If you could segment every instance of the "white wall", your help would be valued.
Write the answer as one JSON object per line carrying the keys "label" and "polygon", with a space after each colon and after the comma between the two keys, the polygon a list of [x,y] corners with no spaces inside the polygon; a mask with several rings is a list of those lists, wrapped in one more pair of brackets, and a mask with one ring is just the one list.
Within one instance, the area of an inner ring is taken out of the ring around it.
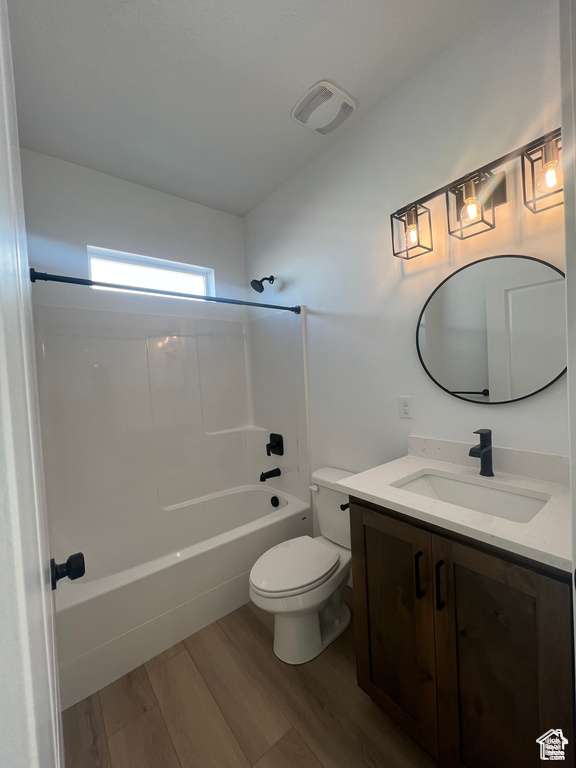
{"label": "white wall", "polygon": [[[415,327],[420,309],[432,289],[451,272],[469,262],[490,255],[516,253],[539,257],[563,268],[564,250],[561,208],[534,216],[521,204],[517,163],[509,166],[509,203],[497,210],[497,229],[462,243],[447,237],[442,197],[432,203],[435,251],[405,264],[391,255],[389,214],[399,207],[561,125],[558,47],[558,12],[556,0],[519,0],[514,9],[496,13],[442,55],[251,212],[245,219],[248,278],[274,273],[280,280],[266,292],[269,299],[308,306],[308,329],[311,454],[313,468],[326,464],[359,470],[406,453],[407,434],[473,442],[472,431],[480,427],[493,428],[495,445],[562,454],[568,454],[566,387],[564,379],[535,397],[509,405],[489,406],[462,402],[437,389],[419,365],[415,349]],[[398,419],[397,395],[413,395],[413,421]]]}
{"label": "white wall", "polygon": [[[22,150],[22,168],[26,223],[30,264],[40,271],[56,272],[89,278],[87,245],[96,246],[215,268],[216,295],[237,298],[245,298],[245,266],[242,219],[198,204],[35,152]],[[89,301],[91,291],[81,288],[68,289],[45,283],[34,286],[34,303],[69,302],[69,293],[75,302]],[[122,306],[128,307],[131,299],[123,295]]]}

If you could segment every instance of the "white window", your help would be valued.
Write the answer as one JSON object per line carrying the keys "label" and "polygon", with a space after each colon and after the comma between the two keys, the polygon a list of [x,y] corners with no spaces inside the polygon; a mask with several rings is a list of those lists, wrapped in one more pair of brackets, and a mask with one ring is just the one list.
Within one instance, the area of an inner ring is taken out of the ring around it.
{"label": "white window", "polygon": [[[206,296],[214,296],[214,269],[195,266],[151,257],[88,246],[88,252],[90,267],[90,278],[94,281],[130,286],[136,288],[144,288]],[[102,290],[116,290],[135,293],[129,289],[107,289],[93,286]]]}

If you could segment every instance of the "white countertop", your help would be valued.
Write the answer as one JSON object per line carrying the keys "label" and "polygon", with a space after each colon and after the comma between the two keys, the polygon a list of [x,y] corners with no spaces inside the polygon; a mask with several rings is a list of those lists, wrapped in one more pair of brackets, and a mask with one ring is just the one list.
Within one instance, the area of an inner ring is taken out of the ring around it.
{"label": "white countertop", "polygon": [[568,485],[497,472],[494,473],[494,481],[550,495],[550,499],[531,521],[524,523],[515,522],[417,494],[391,485],[412,474],[427,469],[457,474],[463,478],[475,478],[479,476],[478,468],[413,456],[407,456],[338,481],[337,485],[350,495],[385,507],[414,519],[463,535],[567,572],[572,570],[571,551],[570,493]]}

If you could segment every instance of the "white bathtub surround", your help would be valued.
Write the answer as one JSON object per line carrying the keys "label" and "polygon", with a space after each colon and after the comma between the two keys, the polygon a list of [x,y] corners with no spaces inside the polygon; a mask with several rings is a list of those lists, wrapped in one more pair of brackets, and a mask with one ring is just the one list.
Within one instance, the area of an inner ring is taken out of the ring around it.
{"label": "white bathtub surround", "polygon": [[[251,446],[253,451],[252,465],[264,472],[281,466],[282,476],[274,480],[275,486],[302,499],[309,499],[309,474],[306,377],[305,368],[305,311],[298,317],[285,312],[251,309],[248,313],[249,321],[247,327],[249,335],[250,379],[253,408],[253,422],[258,425],[270,425],[269,430],[252,436]],[[267,457],[265,447],[271,431],[284,435],[284,455]],[[278,303],[284,303],[283,297],[277,296]]]}
{"label": "white bathtub surround", "polygon": [[[125,296],[71,286],[69,292],[88,290],[90,307],[35,306],[41,408],[52,555],[59,561],[79,550],[86,556],[86,576],[77,582],[60,582],[56,598],[56,619],[63,707],[68,707],[169,646],[248,601],[248,571],[261,554],[274,544],[312,531],[309,498],[303,371],[301,318],[289,313],[273,313],[253,319],[246,308],[167,300],[162,304],[143,296]],[[284,435],[285,456],[267,457],[265,447],[272,431]],[[273,481],[258,483],[260,472],[279,466],[283,474]],[[270,505],[273,494],[281,500],[277,509]],[[253,359],[249,351],[252,343],[258,346]]]}
{"label": "white bathtub surround", "polygon": [[[56,620],[62,705],[66,708],[96,691],[167,648],[248,601],[248,578],[251,567],[263,552],[282,541],[311,533],[312,524],[309,506],[291,495],[282,493],[271,487],[248,486],[206,500],[189,509],[190,522],[197,521],[204,530],[205,540],[189,545],[193,527],[187,532],[179,527],[180,549],[123,571],[93,580],[60,583],[56,596]],[[269,502],[274,493],[280,499],[280,506],[274,509]],[[169,514],[164,517],[164,527],[171,529]],[[207,528],[212,520],[215,527],[211,536]]]}
{"label": "white bathtub surround", "polygon": [[[43,306],[36,306],[36,321],[42,422],[52,554],[60,561],[76,550],[86,554],[87,578],[105,576],[178,550],[178,535],[189,545],[207,538],[203,521],[195,519],[195,501],[238,487],[258,483],[261,472],[279,466],[284,474],[273,485],[308,500],[308,482],[305,414],[299,404],[303,369],[300,318],[287,313],[249,322],[244,308],[208,306],[196,302],[168,301],[170,308],[181,316]],[[284,435],[285,456],[267,457],[265,447],[271,431]],[[251,329],[258,326],[254,333],[259,348],[252,366],[250,351]],[[93,300],[109,301],[99,290]],[[267,397],[265,382],[274,383]],[[174,526],[166,529],[167,518]]]}
{"label": "white bathtub surround", "polygon": [[[571,571],[571,529],[569,485],[500,472],[495,461],[494,478],[479,478],[479,460],[472,466],[409,455],[342,480],[339,485],[352,496],[377,504],[410,517],[460,534],[565,571]],[[394,485],[428,470],[426,469],[474,483],[478,482],[505,491],[510,488],[524,490],[545,502],[541,510],[529,522],[517,522],[424,496]]]}
{"label": "white bathtub surround", "polygon": [[[496,445],[492,448],[494,469],[503,473],[527,477],[565,485],[569,485],[569,457],[560,455],[500,447]],[[408,455],[459,464],[471,467],[478,467],[478,460],[469,456],[469,449],[479,441],[472,442],[475,436],[471,433],[471,442],[462,442],[450,441],[412,435],[408,436]],[[489,426],[493,423],[497,423],[490,414],[488,419],[481,422]],[[493,439],[498,440],[497,428]]]}

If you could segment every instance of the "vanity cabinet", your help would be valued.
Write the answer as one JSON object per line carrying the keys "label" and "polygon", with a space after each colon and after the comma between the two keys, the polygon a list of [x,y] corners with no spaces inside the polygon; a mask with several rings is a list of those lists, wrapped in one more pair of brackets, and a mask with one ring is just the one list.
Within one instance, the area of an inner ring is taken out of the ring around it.
{"label": "vanity cabinet", "polygon": [[568,742],[564,765],[574,767],[574,683],[572,641],[571,591],[568,573],[565,580],[513,561],[443,532],[395,518],[393,512],[352,502],[351,519],[358,682],[370,697],[447,768],[536,768],[541,765],[538,738],[551,729],[561,729]]}
{"label": "vanity cabinet", "polygon": [[389,714],[432,754],[437,755],[438,746],[436,705],[435,642],[433,630],[434,621],[433,586],[431,574],[432,555],[430,533],[370,510],[351,504],[351,519],[354,601],[357,653],[358,684]]}

